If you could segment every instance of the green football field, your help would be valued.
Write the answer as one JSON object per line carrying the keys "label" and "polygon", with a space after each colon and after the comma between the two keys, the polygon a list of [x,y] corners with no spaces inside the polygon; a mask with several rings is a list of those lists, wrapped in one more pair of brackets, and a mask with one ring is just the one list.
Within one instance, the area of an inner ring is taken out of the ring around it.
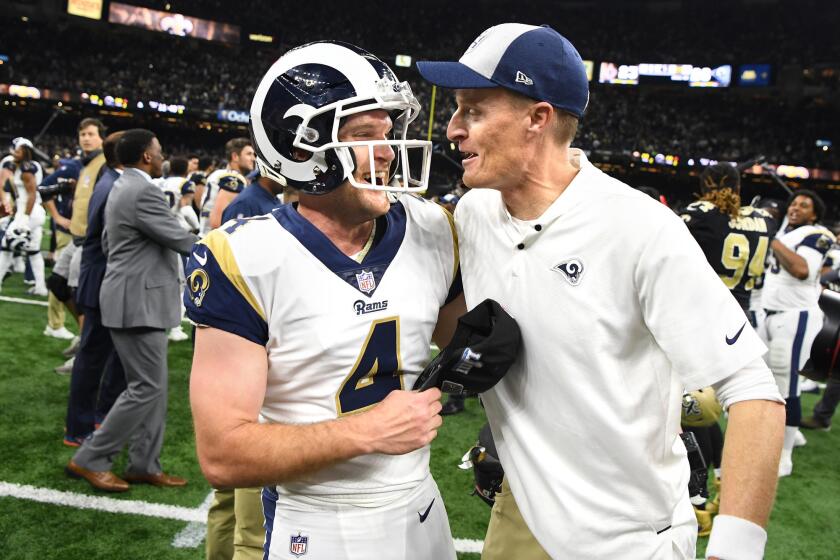
{"label": "green football field", "polygon": [[[190,479],[187,488],[174,490],[139,485],[122,495],[103,495],[82,481],[68,479],[62,471],[74,450],[61,445],[69,378],[52,372],[64,360],[60,352],[68,343],[43,336],[47,307],[0,300],[0,487],[0,559],[196,559],[203,558],[203,507],[210,490],[197,465],[188,400],[188,379],[191,355],[189,342],[170,344],[169,357],[170,384],[168,421],[162,459],[164,470]],[[840,559],[840,435],[836,432],[805,432],[809,443],[795,452],[794,475],[781,481],[769,531],[766,559]],[[489,516],[489,508],[471,494],[472,474],[457,467],[462,455],[474,442],[485,417],[476,399],[468,399],[466,413],[447,418],[432,448],[432,470],[445,500],[453,533],[461,550],[479,550]],[[4,282],[2,296],[30,299],[18,274]],[[806,414],[810,412],[817,397],[805,394],[803,401]],[[463,552],[458,558],[477,559],[479,554]],[[699,539],[698,558],[702,556],[706,539]],[[114,471],[120,473],[125,461],[119,460]]]}

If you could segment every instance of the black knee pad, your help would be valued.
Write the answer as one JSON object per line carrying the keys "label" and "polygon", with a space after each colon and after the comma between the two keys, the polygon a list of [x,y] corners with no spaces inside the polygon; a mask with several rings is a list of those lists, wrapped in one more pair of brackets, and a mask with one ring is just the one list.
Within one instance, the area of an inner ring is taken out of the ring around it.
{"label": "black knee pad", "polygon": [[64,302],[69,301],[72,297],[72,292],[67,283],[67,279],[60,275],[55,274],[51,274],[46,282],[48,290],[54,294],[59,301]]}

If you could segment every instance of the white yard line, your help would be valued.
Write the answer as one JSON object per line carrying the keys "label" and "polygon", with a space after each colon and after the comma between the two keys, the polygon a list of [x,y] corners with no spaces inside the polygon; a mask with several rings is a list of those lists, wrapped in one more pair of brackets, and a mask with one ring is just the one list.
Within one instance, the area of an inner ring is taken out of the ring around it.
{"label": "white yard line", "polygon": [[[117,499],[55,490],[5,482],[0,482],[0,497],[11,497],[56,505],[116,513],[130,514],[189,522],[187,526],[174,537],[172,547],[185,548],[195,548],[200,544],[206,533],[207,512],[212,501],[213,493],[209,494],[202,504],[196,508],[191,508],[133,500]],[[456,552],[469,553],[481,553],[484,541],[464,539],[454,539]]]}
{"label": "white yard line", "polygon": [[173,538],[171,546],[177,548],[194,548],[198,547],[204,538],[206,533],[206,516],[215,494],[212,490],[205,499],[198,509],[204,512],[205,522],[191,522]]}
{"label": "white yard line", "polygon": [[183,521],[204,523],[206,519],[206,511],[196,508],[191,508],[133,500],[127,500],[73,493],[5,482],[0,482],[0,495],[56,505],[116,513],[130,514]]}
{"label": "white yard line", "polygon": [[0,301],[15,303],[19,303],[33,305],[43,306],[45,307],[49,305],[47,301],[35,300],[34,299],[18,298],[4,296],[0,296]]}
{"label": "white yard line", "polygon": [[463,553],[481,553],[483,548],[483,541],[476,540],[462,539],[453,539],[454,541],[455,551]]}

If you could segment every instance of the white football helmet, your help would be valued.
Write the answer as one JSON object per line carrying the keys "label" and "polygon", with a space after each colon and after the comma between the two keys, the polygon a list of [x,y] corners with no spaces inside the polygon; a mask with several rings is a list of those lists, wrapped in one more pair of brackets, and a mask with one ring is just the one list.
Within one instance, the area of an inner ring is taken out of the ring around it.
{"label": "white football helmet", "polygon": [[[420,106],[407,82],[400,82],[388,65],[367,51],[346,43],[325,41],[308,44],[291,50],[278,59],[261,80],[250,108],[250,128],[259,169],[262,174],[310,194],[326,194],[347,181],[357,188],[395,192],[421,192],[427,190],[431,156],[431,141],[408,140],[408,126],[419,114]],[[393,139],[343,142],[337,138],[342,119],[350,115],[376,109],[388,110],[394,123]],[[387,181],[376,180],[373,152],[375,146],[391,145],[396,155]],[[357,166],[352,146],[365,146],[369,151],[371,183],[360,182],[352,175]],[[409,149],[420,157],[410,162]],[[300,153],[311,155],[301,160]]]}

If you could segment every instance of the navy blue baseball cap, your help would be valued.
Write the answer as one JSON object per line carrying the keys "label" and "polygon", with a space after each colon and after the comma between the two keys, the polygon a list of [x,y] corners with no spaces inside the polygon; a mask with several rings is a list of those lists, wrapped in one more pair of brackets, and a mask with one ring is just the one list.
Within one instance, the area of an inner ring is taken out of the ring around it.
{"label": "navy blue baseball cap", "polygon": [[544,101],[577,117],[582,117],[588,103],[589,93],[586,69],[579,53],[567,39],[547,25],[537,26],[514,23],[505,23],[489,28],[476,38],[457,62],[417,61],[417,67],[422,76],[430,82],[444,88],[465,89],[502,87],[539,101]]}

